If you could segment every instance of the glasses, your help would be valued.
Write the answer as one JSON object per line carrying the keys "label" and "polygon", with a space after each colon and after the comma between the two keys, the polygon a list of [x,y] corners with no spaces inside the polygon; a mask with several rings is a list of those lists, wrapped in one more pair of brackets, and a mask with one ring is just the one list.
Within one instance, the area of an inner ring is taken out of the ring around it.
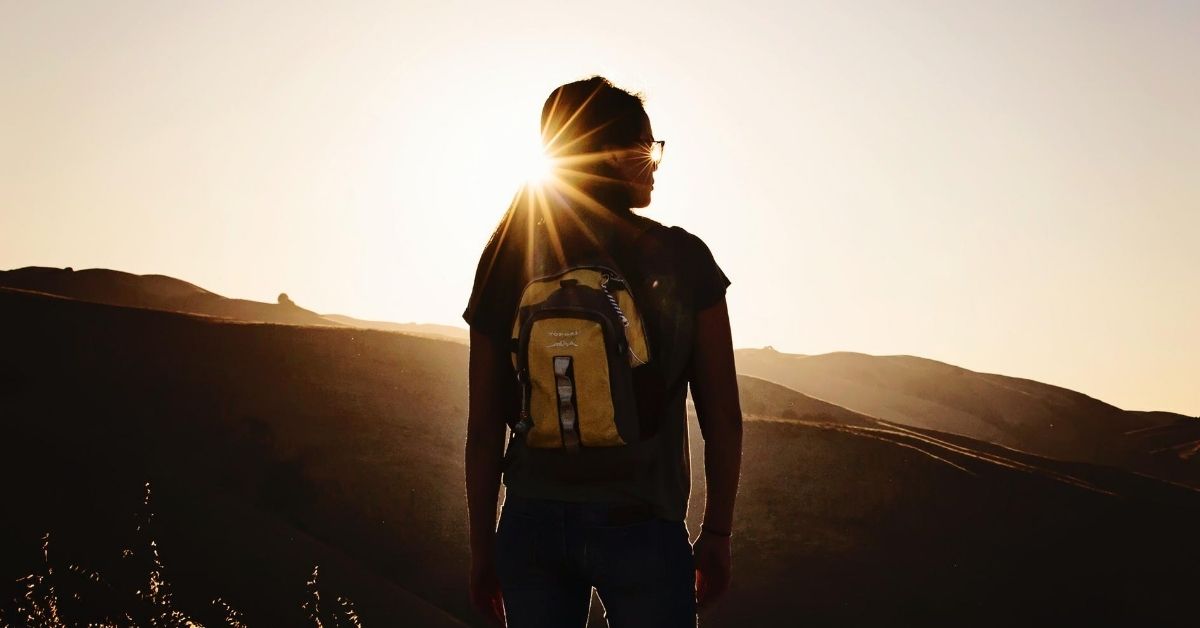
{"label": "glasses", "polygon": [[661,163],[665,146],[665,140],[656,140],[648,143],[648,155],[650,160],[656,168]]}
{"label": "glasses", "polygon": [[642,154],[656,169],[662,160],[663,152],[665,145],[665,140],[651,140],[649,141],[639,141],[632,144],[631,152],[637,152]]}

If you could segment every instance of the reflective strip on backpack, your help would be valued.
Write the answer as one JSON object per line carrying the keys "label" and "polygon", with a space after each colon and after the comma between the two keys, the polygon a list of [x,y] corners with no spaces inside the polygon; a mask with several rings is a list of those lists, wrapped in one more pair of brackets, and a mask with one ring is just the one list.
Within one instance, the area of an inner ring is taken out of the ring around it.
{"label": "reflective strip on backpack", "polygon": [[577,452],[579,447],[579,438],[577,420],[575,408],[575,386],[571,370],[572,356],[553,356],[553,367],[556,380],[558,403],[558,416],[564,445],[569,452]]}

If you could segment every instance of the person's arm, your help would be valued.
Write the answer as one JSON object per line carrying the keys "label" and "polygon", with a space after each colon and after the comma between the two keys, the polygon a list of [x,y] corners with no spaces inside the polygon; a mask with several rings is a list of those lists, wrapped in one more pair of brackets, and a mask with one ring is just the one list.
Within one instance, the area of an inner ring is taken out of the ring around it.
{"label": "person's arm", "polygon": [[742,420],[726,300],[722,299],[698,313],[690,377],[691,389],[704,442],[706,493],[702,531],[694,546],[697,569],[697,600],[702,609],[728,588],[731,575],[730,535],[733,529],[733,514],[740,473],[742,434]]}
{"label": "person's arm", "polygon": [[508,352],[493,338],[472,328],[470,332],[469,401],[465,455],[465,468],[471,560],[470,592],[474,606],[494,624],[504,626],[502,601],[494,570],[495,527],[506,426],[505,415],[512,407],[516,391],[515,378]]}

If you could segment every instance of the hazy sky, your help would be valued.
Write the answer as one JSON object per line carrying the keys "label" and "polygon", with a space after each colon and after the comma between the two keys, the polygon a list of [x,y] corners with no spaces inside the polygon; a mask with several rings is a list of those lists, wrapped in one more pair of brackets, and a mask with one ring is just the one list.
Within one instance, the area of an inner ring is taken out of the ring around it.
{"label": "hazy sky", "polygon": [[649,216],[701,235],[733,282],[728,293],[735,344],[811,354],[838,350],[925,356],[981,371],[1026,377],[1078,390],[1121,407],[1200,413],[1200,2],[875,2],[781,3],[619,2],[61,2],[0,0],[0,266],[100,267],[176,276],[226,296],[271,301],[282,291],[305,308],[366,318],[460,324],[480,251],[522,176],[519,165],[536,147],[540,104],[555,85],[596,73],[645,93],[656,137],[668,141]]}

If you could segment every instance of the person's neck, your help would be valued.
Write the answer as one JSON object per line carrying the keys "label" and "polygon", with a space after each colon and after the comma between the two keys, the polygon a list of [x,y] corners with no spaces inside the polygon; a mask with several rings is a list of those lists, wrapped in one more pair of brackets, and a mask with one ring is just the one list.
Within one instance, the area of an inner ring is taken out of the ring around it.
{"label": "person's neck", "polygon": [[627,192],[615,187],[593,186],[579,186],[578,190],[588,197],[592,202],[582,201],[578,199],[567,200],[568,204],[574,206],[576,215],[586,223],[591,224],[591,228],[596,235],[607,234],[603,239],[607,239],[614,236],[622,240],[635,238],[645,231],[654,221],[639,215],[633,211]]}
{"label": "person's neck", "polygon": [[610,221],[614,230],[626,238],[633,238],[641,234],[653,221],[634,212],[628,203],[602,204],[610,213]]}
{"label": "person's neck", "polygon": [[626,204],[615,204],[613,205],[605,205],[606,208],[612,213],[615,218],[626,221],[635,221],[640,217]]}

